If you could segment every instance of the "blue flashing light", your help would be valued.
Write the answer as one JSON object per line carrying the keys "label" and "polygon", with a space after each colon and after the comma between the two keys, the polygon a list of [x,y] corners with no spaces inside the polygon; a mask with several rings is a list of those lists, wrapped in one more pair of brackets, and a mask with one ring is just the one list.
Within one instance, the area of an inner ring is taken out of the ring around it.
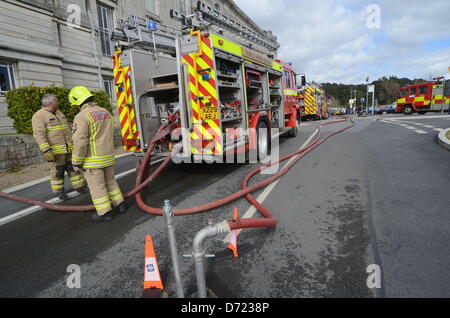
{"label": "blue flashing light", "polygon": [[154,21],[149,21],[147,24],[147,29],[153,31],[157,30],[157,26],[158,26],[156,22]]}

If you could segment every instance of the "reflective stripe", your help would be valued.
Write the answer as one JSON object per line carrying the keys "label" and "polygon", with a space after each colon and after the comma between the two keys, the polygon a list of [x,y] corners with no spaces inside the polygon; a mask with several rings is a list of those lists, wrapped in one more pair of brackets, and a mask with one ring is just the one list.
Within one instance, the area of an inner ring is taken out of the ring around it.
{"label": "reflective stripe", "polygon": [[84,184],[86,182],[84,177],[81,175],[73,177],[70,178],[70,179],[73,186],[78,186],[76,185]]}
{"label": "reflective stripe", "polygon": [[124,199],[121,191],[120,188],[117,188],[117,189],[113,191],[108,193],[111,200],[112,201],[116,202],[121,201]]}
{"label": "reflective stripe", "polygon": [[121,193],[121,192],[120,188],[118,188],[110,192],[108,192],[109,196],[114,195],[120,193]]}
{"label": "reflective stripe", "polygon": [[51,185],[51,188],[54,190],[63,190],[64,188],[64,180],[59,180],[55,181],[50,181]]}
{"label": "reflective stripe", "polygon": [[67,154],[68,152],[67,146],[65,145],[58,145],[54,146],[51,146],[52,150],[54,154]]}
{"label": "reflective stripe", "polygon": [[106,209],[111,207],[111,202],[110,204],[109,196],[106,196],[99,199],[94,199],[92,200],[94,205],[96,209],[97,210]]}
{"label": "reflective stripe", "polygon": [[61,125],[59,126],[55,126],[47,127],[47,131],[57,131],[62,130],[69,129],[69,126],[67,125]]}
{"label": "reflective stripe", "polygon": [[122,194],[119,194],[110,198],[112,200],[110,201],[116,202],[125,200],[124,199],[124,198]]}
{"label": "reflective stripe", "polygon": [[96,152],[96,143],[97,131],[95,122],[91,115],[92,114],[88,114],[88,119],[90,122],[91,135],[90,138],[90,146],[92,155],[95,157],[97,153]]}
{"label": "reflective stripe", "polygon": [[285,95],[296,96],[298,95],[297,91],[291,90],[284,90],[284,93]]}
{"label": "reflective stripe", "polygon": [[42,143],[44,144],[40,144],[39,147],[41,150],[46,150],[50,148],[50,145],[47,143]]}
{"label": "reflective stripe", "polygon": [[107,156],[99,157],[85,158],[83,167],[86,168],[91,168],[102,167],[112,165],[115,163],[115,154]]}
{"label": "reflective stripe", "polygon": [[108,201],[108,203],[102,205],[98,205],[94,204],[94,205],[96,209],[96,210],[100,210],[110,208],[111,206],[111,205]]}
{"label": "reflective stripe", "polygon": [[98,204],[106,202],[110,201],[109,200],[109,196],[106,196],[98,199],[94,199],[92,200],[94,204]]}

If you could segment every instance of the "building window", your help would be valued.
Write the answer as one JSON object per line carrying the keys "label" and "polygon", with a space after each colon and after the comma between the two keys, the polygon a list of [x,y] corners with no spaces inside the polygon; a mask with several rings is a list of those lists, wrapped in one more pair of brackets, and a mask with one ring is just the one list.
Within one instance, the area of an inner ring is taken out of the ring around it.
{"label": "building window", "polygon": [[98,13],[99,27],[101,46],[103,56],[112,56],[113,52],[113,45],[111,41],[111,33],[114,29],[113,22],[113,9],[98,3]]}
{"label": "building window", "polygon": [[114,99],[114,92],[115,94],[113,87],[113,80],[110,78],[104,78],[103,80],[103,84],[105,92],[106,92],[110,99]]}
{"label": "building window", "polygon": [[157,14],[156,9],[156,0],[145,0],[145,7],[146,11],[151,12],[149,13]]}
{"label": "building window", "polygon": [[215,10],[219,12],[220,12],[220,7],[218,3],[215,3],[214,6]]}
{"label": "building window", "polygon": [[0,96],[4,96],[6,92],[15,88],[14,66],[10,63],[0,61]]}

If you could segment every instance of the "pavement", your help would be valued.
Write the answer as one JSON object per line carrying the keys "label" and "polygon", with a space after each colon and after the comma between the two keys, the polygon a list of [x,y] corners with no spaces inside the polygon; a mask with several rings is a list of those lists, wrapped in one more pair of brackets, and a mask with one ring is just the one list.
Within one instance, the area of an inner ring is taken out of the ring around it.
{"label": "pavement", "polygon": [[[450,153],[436,143],[438,129],[448,128],[450,117],[418,116],[382,116],[358,119],[355,127],[329,140],[307,156],[273,187],[255,193],[279,220],[276,228],[244,230],[239,235],[240,258],[232,259],[225,236],[209,241],[206,251],[217,256],[207,261],[206,272],[207,286],[219,297],[245,298],[254,297],[272,298],[327,297],[450,297],[450,255],[448,247],[450,228],[448,215],[450,179],[448,167]],[[0,297],[141,297],[143,282],[145,235],[152,235],[167,297],[175,297],[175,284],[172,272],[164,218],[144,214],[134,203],[127,214],[119,216],[111,223],[99,224],[90,222],[90,213],[65,213],[42,210],[0,226],[0,254],[5,256],[0,264]],[[240,189],[241,179],[256,165],[172,165],[144,192],[146,203],[160,208],[167,198],[178,208],[191,207],[224,197]],[[191,253],[193,236],[212,219],[217,223],[232,218],[234,206],[238,208],[241,216],[255,214],[244,198],[231,204],[206,213],[174,218],[179,255]],[[307,122],[296,139],[281,138],[280,153],[287,154],[301,148],[313,133],[318,122]],[[196,291],[195,273],[192,258],[180,260],[185,295],[190,296]],[[81,289],[69,289],[66,284],[67,268],[71,263],[81,266]],[[367,285],[367,267],[372,264],[381,266],[381,289],[369,289]],[[41,198],[48,185],[44,183],[23,191],[19,194]],[[119,161],[118,173],[133,169],[136,159],[126,156]],[[11,215],[22,208],[0,198],[3,216]],[[131,174],[118,180],[125,191],[133,188],[135,176]],[[83,195],[69,201],[74,205],[91,203],[87,195]],[[344,125],[326,127],[325,134]],[[267,177],[258,175],[252,183]]]}

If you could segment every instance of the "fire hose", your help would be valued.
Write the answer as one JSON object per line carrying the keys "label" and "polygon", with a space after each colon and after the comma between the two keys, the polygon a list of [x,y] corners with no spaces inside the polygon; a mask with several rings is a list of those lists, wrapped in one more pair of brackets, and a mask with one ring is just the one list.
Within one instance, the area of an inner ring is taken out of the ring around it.
{"label": "fire hose", "polygon": [[[262,165],[249,172],[244,178],[242,182],[242,189],[239,191],[219,200],[195,207],[186,209],[174,210],[174,216],[182,216],[195,214],[211,210],[230,203],[240,198],[245,196],[248,202],[254,206],[265,218],[240,219],[236,221],[228,221],[231,230],[235,230],[247,228],[271,227],[275,226],[277,222],[270,211],[255,199],[251,193],[272,183],[284,176],[296,163],[313,150],[330,138],[344,131],[354,127],[354,123],[351,125],[334,132],[321,139],[321,128],[330,125],[349,121],[349,118],[321,124],[318,128],[318,132],[313,142],[306,147],[273,162]],[[265,169],[285,161],[296,156],[298,156],[279,172],[273,176],[252,186],[247,185],[251,178]],[[164,210],[146,205],[142,197],[141,193],[136,193],[136,201],[139,207],[144,211],[151,214],[163,216]],[[147,153],[136,181],[136,187],[141,187],[140,181],[143,177],[142,175],[143,171],[150,163],[150,157]],[[149,178],[153,180],[159,173],[170,161],[174,152],[162,164]]]}
{"label": "fire hose", "polygon": [[[330,122],[324,123],[318,126],[316,135],[313,142],[301,149],[277,160],[260,166],[248,173],[244,178],[241,185],[241,190],[219,200],[201,205],[196,207],[185,209],[174,210],[174,216],[182,216],[195,214],[211,210],[228,204],[234,201],[245,196],[248,202],[254,206],[265,218],[258,218],[240,219],[232,221],[227,221],[231,230],[250,228],[272,227],[276,226],[277,221],[269,210],[256,200],[252,193],[274,182],[283,176],[300,160],[330,138],[347,130],[355,126],[353,120],[351,125],[340,129],[322,138],[321,133],[322,127],[340,123],[348,122],[350,119],[346,118]],[[151,214],[160,216],[164,215],[164,210],[148,206],[144,201],[141,191],[157,178],[160,173],[165,169],[173,158],[182,149],[176,146],[171,153],[155,171],[148,177],[151,160],[151,155],[156,144],[171,132],[175,128],[175,124],[162,126],[155,135],[150,143],[146,154],[142,163],[138,163],[136,170],[137,175],[135,188],[130,192],[125,195],[126,200],[135,196],[138,206],[144,211]],[[31,205],[36,205],[50,210],[72,212],[78,212],[95,210],[94,205],[84,206],[64,206],[51,204],[41,201],[28,199],[13,195],[0,192],[0,197],[20,202]],[[283,162],[294,157],[281,171],[269,178],[254,185],[249,186],[249,181],[256,175],[265,169]]]}

